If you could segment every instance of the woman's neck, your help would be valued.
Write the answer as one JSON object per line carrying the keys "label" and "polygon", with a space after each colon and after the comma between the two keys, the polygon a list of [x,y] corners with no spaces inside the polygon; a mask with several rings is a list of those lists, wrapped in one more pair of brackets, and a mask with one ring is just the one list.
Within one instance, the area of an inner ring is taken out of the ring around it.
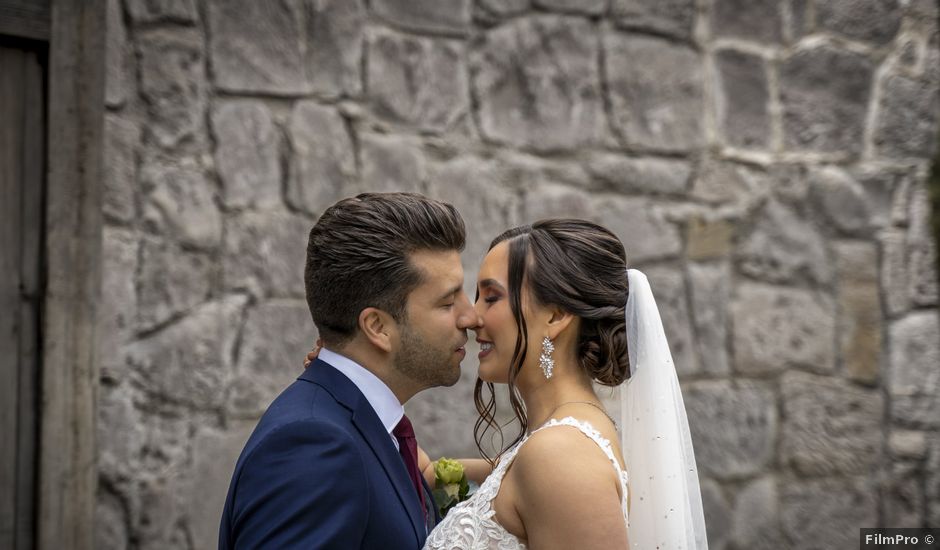
{"label": "woman's neck", "polygon": [[556,369],[555,374],[550,380],[543,380],[533,383],[517,385],[526,408],[528,425],[531,430],[545,423],[558,408],[565,403],[578,402],[585,402],[600,403],[589,378],[576,367],[568,369]]}

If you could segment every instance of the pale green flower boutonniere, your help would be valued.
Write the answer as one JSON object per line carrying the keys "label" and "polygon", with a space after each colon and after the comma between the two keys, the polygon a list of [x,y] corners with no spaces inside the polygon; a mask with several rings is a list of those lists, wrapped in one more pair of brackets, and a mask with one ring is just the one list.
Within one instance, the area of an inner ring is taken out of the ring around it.
{"label": "pale green flower boutonniere", "polygon": [[468,482],[463,466],[459,461],[446,458],[441,458],[434,462],[435,486],[432,492],[435,503],[441,516],[444,517],[448,511],[460,502],[467,500],[477,488],[476,484]]}

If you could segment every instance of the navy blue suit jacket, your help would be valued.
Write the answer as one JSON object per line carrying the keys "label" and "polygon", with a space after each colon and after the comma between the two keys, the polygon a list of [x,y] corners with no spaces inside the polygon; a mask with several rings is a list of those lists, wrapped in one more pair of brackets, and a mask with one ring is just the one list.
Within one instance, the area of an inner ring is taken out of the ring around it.
{"label": "navy blue suit jacket", "polygon": [[388,433],[372,407],[354,384],[340,372],[323,361],[317,360],[291,385],[276,398],[260,420],[237,461],[223,511],[219,539],[219,550],[267,548],[416,550],[423,546],[427,533],[427,524],[404,464]]}

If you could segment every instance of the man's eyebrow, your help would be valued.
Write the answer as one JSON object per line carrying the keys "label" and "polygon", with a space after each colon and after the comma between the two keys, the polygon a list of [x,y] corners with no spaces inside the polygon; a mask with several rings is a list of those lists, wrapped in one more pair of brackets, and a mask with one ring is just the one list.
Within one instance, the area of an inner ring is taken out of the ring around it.
{"label": "man's eyebrow", "polygon": [[439,296],[438,300],[442,300],[447,298],[458,293],[462,288],[462,284],[458,284],[453,287],[444,293]]}

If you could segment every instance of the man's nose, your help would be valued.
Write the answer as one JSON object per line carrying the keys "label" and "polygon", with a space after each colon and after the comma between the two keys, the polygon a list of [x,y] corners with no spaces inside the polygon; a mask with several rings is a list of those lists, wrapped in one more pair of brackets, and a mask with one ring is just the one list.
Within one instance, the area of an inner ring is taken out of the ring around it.
{"label": "man's nose", "polygon": [[482,318],[477,311],[474,305],[470,303],[469,299],[466,295],[462,295],[459,299],[461,308],[458,318],[458,327],[462,329],[475,329],[482,326]]}

